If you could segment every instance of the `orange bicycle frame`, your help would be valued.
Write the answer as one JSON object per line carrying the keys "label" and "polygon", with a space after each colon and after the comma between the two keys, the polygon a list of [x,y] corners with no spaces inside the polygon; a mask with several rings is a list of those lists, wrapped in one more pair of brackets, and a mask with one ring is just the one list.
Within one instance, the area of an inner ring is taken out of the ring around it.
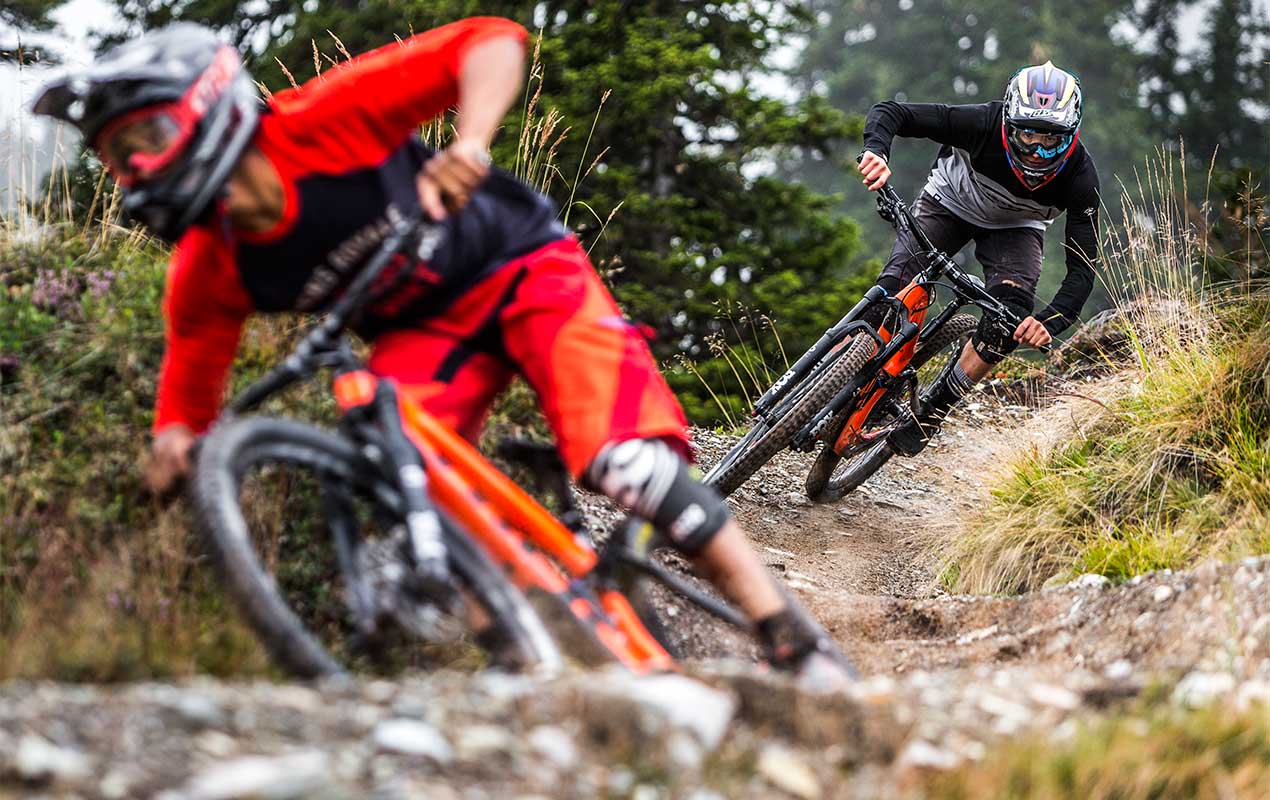
{"label": "orange bicycle frame", "polygon": [[[521,590],[536,590],[556,596],[621,662],[637,673],[674,668],[671,657],[644,627],[626,597],[614,589],[600,589],[596,598],[577,590],[571,579],[585,578],[596,567],[598,555],[514,482],[489,463],[471,444],[416,404],[400,396],[399,406],[404,432],[420,452],[427,472],[430,498],[480,544],[487,554],[507,571],[508,579]],[[342,410],[346,411],[372,402],[378,378],[363,370],[337,375],[333,391]]]}
{"label": "orange bicycle frame", "polygon": [[[833,445],[834,451],[840,454],[861,440],[865,424],[876,404],[887,392],[886,388],[874,385],[871,393],[867,385],[863,391],[869,394],[850,416]],[[896,296],[908,309],[910,320],[920,327],[923,323],[930,304],[929,292],[922,286],[911,282]],[[884,371],[892,377],[899,375],[912,360],[917,342],[916,336],[894,354],[883,367]],[[879,338],[888,343],[893,335],[885,326],[878,329]]]}

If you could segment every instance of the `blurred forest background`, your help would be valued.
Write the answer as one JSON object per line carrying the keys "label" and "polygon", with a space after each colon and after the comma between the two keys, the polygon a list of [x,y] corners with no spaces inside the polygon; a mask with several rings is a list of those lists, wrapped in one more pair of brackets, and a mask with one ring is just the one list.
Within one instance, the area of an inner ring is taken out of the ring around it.
{"label": "blurred forest background", "polygon": [[[1093,0],[1083,4],[984,0],[832,0],[744,2],[437,0],[104,0],[116,8],[112,27],[96,35],[97,48],[180,18],[214,26],[239,47],[262,86],[275,91],[310,79],[351,55],[467,15],[494,14],[515,18],[542,37],[523,106],[511,115],[495,156],[553,196],[632,317],[657,329],[656,348],[694,420],[711,421],[738,410],[766,377],[761,364],[777,369],[842,314],[871,282],[892,239],[851,170],[865,111],[881,99],[973,103],[998,98],[1014,69],[1049,59],[1081,76],[1087,102],[1082,138],[1095,156],[1103,182],[1107,224],[1115,225],[1123,194],[1136,195],[1139,168],[1155,151],[1185,152],[1190,207],[1206,224],[1214,244],[1203,272],[1212,279],[1248,278],[1227,265],[1244,263],[1270,161],[1267,3],[1262,0]],[[57,60],[57,52],[22,51],[21,34],[51,28],[61,0],[18,0],[0,8],[0,50],[6,60]],[[897,184],[910,196],[919,189],[938,146],[917,141],[898,144],[893,159]],[[1045,302],[1062,275],[1062,220],[1051,229],[1040,302]],[[98,180],[93,162],[82,158],[70,190],[85,211]],[[1087,313],[1106,302],[1101,286]]]}

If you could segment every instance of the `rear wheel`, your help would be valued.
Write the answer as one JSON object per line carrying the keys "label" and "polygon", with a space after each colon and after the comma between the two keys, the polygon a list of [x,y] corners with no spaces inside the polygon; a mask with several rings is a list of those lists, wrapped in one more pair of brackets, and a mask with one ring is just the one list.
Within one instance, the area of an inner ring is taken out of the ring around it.
{"label": "rear wheel", "polygon": [[[327,520],[333,491],[348,508],[356,501],[356,524],[352,545],[360,550],[367,542],[360,534],[391,530],[400,520],[402,503],[395,490],[375,478],[376,471],[349,440],[298,422],[251,417],[220,426],[202,441],[190,489],[195,512],[229,593],[274,660],[294,675],[309,678],[339,673],[353,653],[348,597],[339,598],[339,579],[348,577],[336,563]],[[561,664],[560,652],[535,612],[503,573],[472,540],[446,523],[445,538],[453,581],[476,615],[489,621],[481,639],[498,644],[498,657],[517,667],[553,668]],[[466,626],[467,619],[454,619],[452,626]]]}
{"label": "rear wheel", "polygon": [[[895,389],[890,396],[881,398],[870,415],[858,440],[838,454],[832,446],[854,408],[840,413],[830,426],[828,435],[807,477],[806,494],[814,502],[832,502],[857,488],[884,466],[894,454],[887,444],[887,436],[900,419],[895,410],[897,402],[905,402],[907,397],[895,397],[903,389]],[[969,314],[957,314],[927,339],[919,340],[910,365],[917,373],[920,394],[938,377],[948,359],[938,357],[945,352],[952,359],[959,357],[965,343],[978,325],[978,319]]]}
{"label": "rear wheel", "polygon": [[873,354],[876,348],[874,341],[868,336],[857,336],[846,347],[846,351],[825,369],[813,373],[792,389],[773,411],[774,418],[770,424],[761,419],[755,421],[754,427],[740,440],[704,479],[723,496],[729,495],[775,455],[790,444],[798,432],[850,382]]}

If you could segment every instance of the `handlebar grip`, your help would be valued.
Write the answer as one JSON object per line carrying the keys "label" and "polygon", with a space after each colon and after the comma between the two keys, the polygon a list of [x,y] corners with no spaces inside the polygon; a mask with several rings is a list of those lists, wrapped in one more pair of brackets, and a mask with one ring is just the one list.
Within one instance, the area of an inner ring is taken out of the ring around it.
{"label": "handlebar grip", "polygon": [[[1006,306],[1002,305],[1000,309],[1000,313],[998,317],[998,323],[1003,323],[1008,326],[1007,334],[1012,337],[1014,333],[1022,323],[1026,317],[1017,315],[1013,310]],[[1024,345],[1048,356],[1054,349],[1052,344],[1036,346],[1034,345]]]}

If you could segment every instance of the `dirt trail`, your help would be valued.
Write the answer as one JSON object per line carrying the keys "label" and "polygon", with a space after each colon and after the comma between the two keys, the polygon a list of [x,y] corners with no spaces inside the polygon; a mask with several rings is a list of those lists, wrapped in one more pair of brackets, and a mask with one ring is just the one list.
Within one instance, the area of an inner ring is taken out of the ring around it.
{"label": "dirt trail", "polygon": [[[1228,576],[1214,565],[1185,576],[1146,576],[1128,586],[1111,588],[1093,575],[1071,585],[1016,598],[949,597],[939,583],[932,543],[955,536],[987,496],[995,474],[1020,447],[1043,446],[1068,436],[1105,398],[1132,387],[1119,377],[1055,399],[1039,410],[1006,405],[982,396],[959,413],[926,452],[912,460],[895,459],[862,488],[835,504],[811,504],[801,486],[813,456],[784,452],[731,497],[734,510],[771,567],[793,589],[868,674],[901,674],[905,671],[1013,665],[1061,674],[1077,668],[1138,673],[1189,670],[1229,641],[1230,630],[1210,598]],[[729,440],[707,433],[698,436],[706,465],[724,453]],[[693,647],[712,638],[699,634],[684,644],[696,655],[719,655],[719,646]],[[1211,591],[1181,597],[1185,586],[1204,586]]]}
{"label": "dirt trail", "polygon": [[[364,678],[312,686],[196,680],[110,687],[0,683],[0,798],[40,796],[177,800],[415,798],[763,798],[920,798],[923,775],[981,758],[1004,739],[1074,730],[1073,722],[1152,686],[1168,686],[1172,702],[1189,706],[1220,702],[1237,709],[1270,698],[1270,557],[1143,576],[1117,588],[1094,576],[1018,598],[948,596],[939,588],[929,541],[957,533],[991,484],[993,470],[1013,448],[1066,435],[1090,401],[1068,398],[1039,411],[973,403],[923,457],[892,464],[861,491],[834,505],[812,506],[801,493],[809,457],[784,453],[734,496],[732,505],[771,566],[838,638],[867,676],[841,693],[812,692],[737,656],[753,645],[671,599],[664,606],[678,650],[692,659],[686,675],[634,676],[622,670],[576,671],[557,676],[441,672],[383,681]],[[701,431],[702,462],[712,464],[734,440]],[[592,496],[583,499],[598,526],[618,513]]]}

